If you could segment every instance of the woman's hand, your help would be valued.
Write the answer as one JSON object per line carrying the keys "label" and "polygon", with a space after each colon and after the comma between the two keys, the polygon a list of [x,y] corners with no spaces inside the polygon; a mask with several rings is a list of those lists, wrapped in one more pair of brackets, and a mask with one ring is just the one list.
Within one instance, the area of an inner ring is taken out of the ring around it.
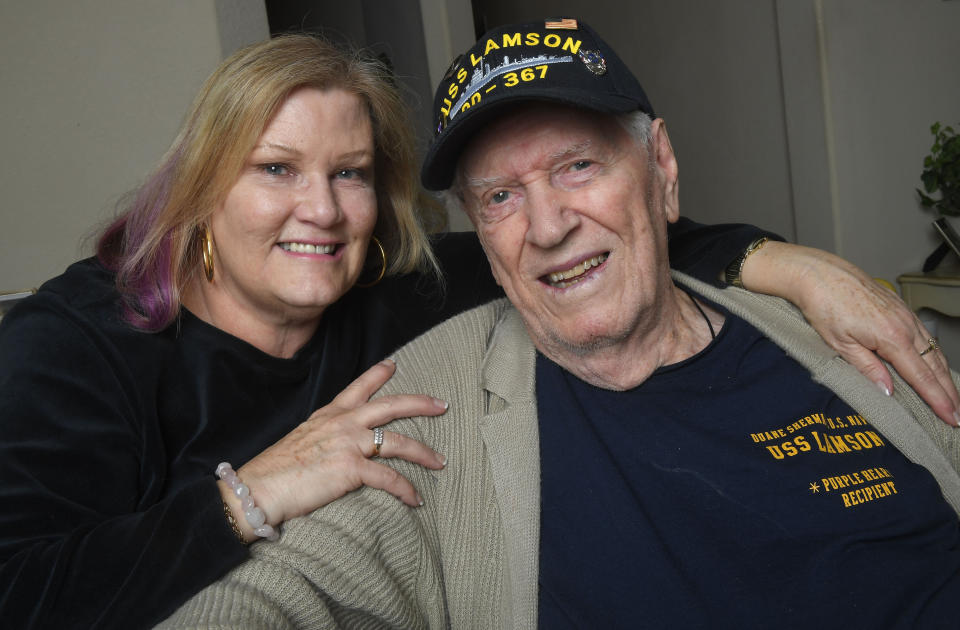
{"label": "woman's hand", "polygon": [[752,291],[783,297],[799,307],[808,321],[832,348],[889,395],[893,386],[892,378],[878,356],[889,362],[944,422],[953,426],[960,426],[960,397],[951,379],[946,359],[939,349],[921,354],[929,345],[930,334],[915,315],[896,294],[878,284],[857,267],[828,252],[786,243],[770,242],[747,258],[742,275],[744,287]]}
{"label": "woman's hand", "polygon": [[[422,505],[422,500],[410,482],[392,468],[371,459],[376,453],[373,429],[398,418],[414,416],[435,416],[444,413],[447,407],[446,402],[424,395],[392,395],[371,401],[370,397],[395,373],[395,362],[387,359],[370,368],[327,405],[313,413],[305,422],[241,467],[237,473],[266,517],[268,523],[275,526],[291,518],[306,514],[363,485],[385,490],[411,506]],[[379,454],[381,458],[398,457],[436,470],[444,468],[445,458],[425,445],[409,437],[385,430]],[[239,501],[222,480],[219,484],[223,496],[248,542],[257,538],[244,517]]]}

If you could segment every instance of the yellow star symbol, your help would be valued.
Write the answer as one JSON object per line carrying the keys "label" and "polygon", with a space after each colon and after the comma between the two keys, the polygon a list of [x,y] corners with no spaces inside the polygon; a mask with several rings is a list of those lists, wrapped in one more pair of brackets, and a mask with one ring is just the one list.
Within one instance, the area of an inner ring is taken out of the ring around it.
{"label": "yellow star symbol", "polygon": [[819,483],[813,482],[810,485],[810,491],[814,493],[818,493],[820,489]]}

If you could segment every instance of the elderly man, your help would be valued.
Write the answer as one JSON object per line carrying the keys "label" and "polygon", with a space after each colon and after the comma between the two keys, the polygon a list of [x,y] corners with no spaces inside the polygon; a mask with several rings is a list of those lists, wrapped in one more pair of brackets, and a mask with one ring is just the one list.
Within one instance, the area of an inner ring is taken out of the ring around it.
{"label": "elderly man", "polygon": [[448,192],[468,212],[507,298],[452,319],[397,353],[398,374],[381,392],[427,392],[451,403],[443,421],[402,420],[390,425],[449,455],[448,467],[441,473],[393,462],[420,490],[426,505],[412,511],[382,492],[364,488],[304,519],[288,522],[280,543],[255,547],[251,561],[186,605],[168,622],[171,626],[479,628],[646,627],[678,628],[945,627],[955,623],[954,602],[960,598],[960,479],[950,463],[958,457],[957,438],[900,379],[891,399],[844,362],[785,303],[732,288],[721,291],[669,270],[665,226],[679,217],[678,166],[667,133],[635,78],[596,33],[571,19],[501,28],[488,34],[452,68],[437,97],[438,135],[423,166],[424,184]]}

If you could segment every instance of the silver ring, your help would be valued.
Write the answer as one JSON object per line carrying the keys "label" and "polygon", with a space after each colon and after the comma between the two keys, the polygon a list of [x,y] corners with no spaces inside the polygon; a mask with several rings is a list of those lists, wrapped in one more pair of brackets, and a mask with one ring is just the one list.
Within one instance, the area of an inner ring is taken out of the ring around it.
{"label": "silver ring", "polygon": [[939,349],[939,346],[936,337],[930,337],[927,341],[928,347],[919,352],[920,356],[923,356],[931,351]]}
{"label": "silver ring", "polygon": [[380,454],[382,443],[383,445],[384,433],[382,427],[377,427],[373,429],[374,435],[374,451],[373,456],[379,456]]}

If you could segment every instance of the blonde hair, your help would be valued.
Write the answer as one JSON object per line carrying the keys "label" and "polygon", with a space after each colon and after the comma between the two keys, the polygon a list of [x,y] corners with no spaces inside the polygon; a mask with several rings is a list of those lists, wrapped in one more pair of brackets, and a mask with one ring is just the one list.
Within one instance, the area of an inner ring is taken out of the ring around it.
{"label": "blonde hair", "polygon": [[309,34],[286,35],[244,48],[225,60],[211,75],[196,98],[176,139],[152,176],[135,193],[126,209],[98,240],[98,257],[108,268],[115,270],[127,320],[143,330],[160,330],[171,323],[179,311],[180,292],[200,268],[199,235],[218,203],[226,196],[270,119],[292,91],[302,87],[341,88],[358,95],[366,102],[373,127],[375,151],[375,175],[378,217],[373,233],[382,242],[388,256],[387,273],[396,274],[437,266],[418,216],[418,210],[436,208],[418,186],[415,146],[409,115],[389,70],[381,62],[359,51],[346,50]]}

